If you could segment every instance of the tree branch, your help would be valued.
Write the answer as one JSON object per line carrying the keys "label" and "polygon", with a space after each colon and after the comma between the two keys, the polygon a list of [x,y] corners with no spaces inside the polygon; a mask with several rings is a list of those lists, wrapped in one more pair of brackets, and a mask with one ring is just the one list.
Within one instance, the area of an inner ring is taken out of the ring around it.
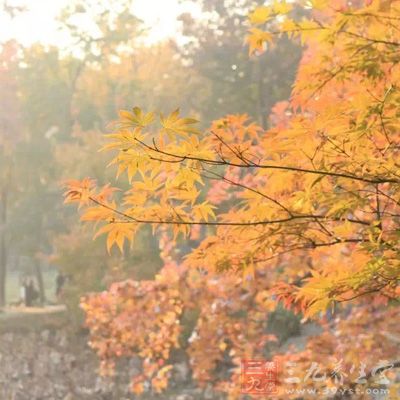
{"label": "tree branch", "polygon": [[227,166],[241,168],[269,169],[274,170],[280,170],[294,172],[299,172],[324,176],[341,178],[359,181],[372,184],[387,183],[395,183],[399,184],[400,180],[396,179],[375,177],[373,178],[362,177],[357,175],[346,173],[318,170],[314,170],[305,168],[279,165],[261,164],[252,162],[249,166],[248,160],[244,160],[244,163],[236,163],[225,160],[216,160],[193,156],[188,154],[186,155],[178,155],[159,149],[157,146],[153,147],[135,137],[134,140],[147,149],[159,154],[173,158],[173,160],[164,159],[150,156],[150,159],[161,162],[170,163],[176,163],[183,162],[187,160],[196,161],[206,164],[211,165]]}

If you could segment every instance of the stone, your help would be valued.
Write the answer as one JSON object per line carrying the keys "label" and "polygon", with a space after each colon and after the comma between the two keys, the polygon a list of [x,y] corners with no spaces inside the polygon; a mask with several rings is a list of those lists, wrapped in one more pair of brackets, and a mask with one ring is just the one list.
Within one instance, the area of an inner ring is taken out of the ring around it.
{"label": "stone", "polygon": [[51,351],[50,354],[50,360],[53,364],[58,365],[61,363],[62,357],[60,353],[56,351]]}

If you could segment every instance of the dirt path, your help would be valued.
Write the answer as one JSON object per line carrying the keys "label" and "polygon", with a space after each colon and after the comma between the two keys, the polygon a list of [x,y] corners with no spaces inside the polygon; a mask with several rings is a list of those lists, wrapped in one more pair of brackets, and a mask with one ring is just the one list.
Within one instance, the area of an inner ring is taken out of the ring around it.
{"label": "dirt path", "polygon": [[68,323],[67,312],[65,305],[53,305],[55,306],[37,307],[26,307],[22,306],[14,307],[9,307],[3,308],[0,312],[0,333],[11,331],[40,330],[54,328],[59,328]]}

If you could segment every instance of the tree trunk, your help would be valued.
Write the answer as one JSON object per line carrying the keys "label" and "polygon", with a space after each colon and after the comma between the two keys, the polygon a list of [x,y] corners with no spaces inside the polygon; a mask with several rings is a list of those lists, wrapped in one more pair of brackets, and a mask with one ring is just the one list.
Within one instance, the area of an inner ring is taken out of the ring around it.
{"label": "tree trunk", "polygon": [[1,192],[0,201],[1,201],[0,206],[0,307],[4,307],[6,304],[6,291],[7,263],[6,232],[7,208],[7,191],[6,187],[3,187]]}
{"label": "tree trunk", "polygon": [[42,305],[43,306],[46,300],[44,285],[43,276],[40,262],[39,260],[35,260],[34,264],[35,268],[35,273],[38,284],[39,294],[39,299],[40,305]]}

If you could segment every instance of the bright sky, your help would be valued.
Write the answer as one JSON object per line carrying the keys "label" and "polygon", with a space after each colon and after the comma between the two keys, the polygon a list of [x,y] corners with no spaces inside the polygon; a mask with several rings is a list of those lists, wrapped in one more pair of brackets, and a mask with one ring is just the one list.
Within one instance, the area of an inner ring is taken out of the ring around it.
{"label": "bright sky", "polygon": [[[29,11],[11,21],[0,10],[0,41],[10,38],[15,38],[23,44],[28,45],[37,41],[48,44],[65,43],[65,39],[60,32],[57,32],[57,22],[55,18],[59,12],[68,2],[68,0],[9,0],[7,4],[25,5]],[[135,15],[144,21],[146,26],[150,27],[148,42],[155,42],[176,35],[179,30],[179,23],[176,17],[183,12],[190,12],[196,14],[200,12],[195,6],[188,1],[182,4],[177,0],[133,0],[133,8]],[[107,0],[108,4],[112,4],[111,0]]]}

